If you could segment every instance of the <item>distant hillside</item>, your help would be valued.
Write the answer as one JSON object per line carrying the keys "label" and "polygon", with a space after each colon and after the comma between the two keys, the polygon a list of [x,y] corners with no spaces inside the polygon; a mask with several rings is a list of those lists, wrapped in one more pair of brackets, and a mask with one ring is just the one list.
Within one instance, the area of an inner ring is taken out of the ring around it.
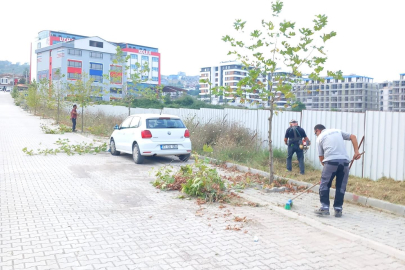
{"label": "distant hillside", "polygon": [[199,85],[199,76],[187,76],[184,72],[180,72],[176,75],[162,75],[161,78],[161,83],[165,85],[176,86],[176,87],[185,88],[189,88],[198,89]]}
{"label": "distant hillside", "polygon": [[27,63],[21,64],[18,62],[14,64],[12,62],[6,61],[0,61],[0,74],[8,73],[18,75],[24,75],[25,77],[25,73],[26,69],[29,73],[29,64]]}

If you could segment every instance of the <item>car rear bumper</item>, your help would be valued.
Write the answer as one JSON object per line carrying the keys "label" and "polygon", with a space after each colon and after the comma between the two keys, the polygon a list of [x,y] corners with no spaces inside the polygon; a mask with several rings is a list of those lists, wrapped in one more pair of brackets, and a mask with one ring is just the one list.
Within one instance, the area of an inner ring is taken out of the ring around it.
{"label": "car rear bumper", "polygon": [[151,143],[147,143],[140,145],[140,147],[141,155],[146,156],[151,156],[155,155],[159,156],[172,155],[179,155],[190,154],[192,150],[191,142],[181,142],[180,144],[172,143],[163,143],[166,144],[176,144],[178,147],[178,149],[172,149],[162,150],[161,148],[161,144],[154,142],[149,142]]}

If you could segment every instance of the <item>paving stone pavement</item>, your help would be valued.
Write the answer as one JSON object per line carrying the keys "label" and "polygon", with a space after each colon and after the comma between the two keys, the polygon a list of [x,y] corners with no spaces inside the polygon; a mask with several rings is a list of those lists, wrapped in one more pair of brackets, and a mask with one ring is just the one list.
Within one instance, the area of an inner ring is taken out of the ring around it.
{"label": "paving stone pavement", "polygon": [[[405,218],[400,216],[372,208],[345,202],[343,208],[343,218],[335,218],[333,208],[331,207],[330,216],[318,217],[314,216],[314,211],[320,207],[319,196],[317,193],[310,193],[304,194],[293,201],[293,206],[290,211],[309,217],[316,219],[326,225],[341,229],[346,231],[363,237],[392,247],[405,252]],[[266,193],[261,190],[253,189],[246,189],[243,194],[248,198],[258,200],[276,205],[283,208],[286,202],[298,194],[285,192],[277,193]],[[333,205],[333,199],[331,199],[331,206]]]}
{"label": "paving stone pavement", "polygon": [[[53,156],[29,156],[22,153],[21,148],[54,147],[53,143],[59,138],[69,138],[72,142],[91,141],[79,134],[43,134],[40,128],[41,120],[14,106],[9,93],[0,93],[0,269],[248,269],[405,269],[405,262],[363,245],[357,241],[351,241],[325,230],[319,229],[264,207],[239,207],[227,206],[221,209],[218,204],[197,205],[194,200],[179,200],[177,192],[159,192],[150,183],[154,179],[149,173],[152,169],[171,162],[177,167],[180,163],[169,158],[147,159],[145,165],[135,165],[129,155],[112,156],[108,153],[68,156],[64,153]],[[234,221],[234,216],[247,217],[248,221],[242,223]],[[238,230],[225,230],[228,225],[232,228],[242,228]]]}

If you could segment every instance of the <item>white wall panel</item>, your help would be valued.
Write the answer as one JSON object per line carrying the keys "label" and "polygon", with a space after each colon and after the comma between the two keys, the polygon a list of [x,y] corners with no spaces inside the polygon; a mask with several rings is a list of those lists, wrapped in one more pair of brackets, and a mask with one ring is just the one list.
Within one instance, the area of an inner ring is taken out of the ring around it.
{"label": "white wall panel", "polygon": [[[319,161],[317,146],[316,141],[316,137],[314,134],[314,126],[317,124],[323,124],[328,129],[340,129],[343,131],[356,135],[359,144],[364,134],[364,128],[365,124],[364,119],[364,113],[339,112],[323,111],[312,111],[304,110],[302,114],[302,122],[301,126],[306,132],[312,144],[307,152],[305,157],[315,168],[322,169],[322,166]],[[354,162],[350,172],[351,175],[362,177],[362,159]],[[354,153],[352,144],[350,141],[346,141],[346,149],[350,159],[352,158]],[[360,151],[361,153],[364,148],[364,141]],[[365,155],[368,155],[367,151]]]}
{"label": "white wall panel", "polygon": [[[359,143],[364,134],[366,138],[359,152],[366,151],[361,160],[355,161],[349,174],[374,180],[385,176],[401,181],[405,180],[405,124],[405,113],[369,111],[365,114],[357,113],[322,111],[313,111],[305,110],[301,113],[297,112],[281,112],[273,116],[272,135],[273,147],[288,150],[284,143],[284,135],[291,119],[298,119],[300,126],[304,129],[312,144],[305,155],[305,159],[318,169],[322,169],[318,156],[316,141],[313,129],[316,124],[323,124],[327,128],[336,128],[356,135]],[[195,124],[205,124],[209,122],[224,121],[228,123],[237,123],[256,132],[263,148],[268,148],[268,118],[271,113],[267,110],[217,109],[203,109],[199,110],[189,109],[179,109],[165,108],[162,113],[176,115],[184,119],[192,119]],[[128,115],[128,109],[123,106],[100,105],[86,107],[85,112],[97,113],[102,112],[108,115],[123,116]],[[148,113],[155,113],[159,114],[162,110],[156,109],[131,108],[131,114]],[[347,140],[346,148],[351,159],[353,155],[353,148],[351,142]],[[66,107],[71,111],[71,106]]]}
{"label": "white wall panel", "polygon": [[387,177],[402,181],[405,180],[405,127],[403,124],[405,121],[405,113],[395,112],[388,112],[366,111],[366,131],[365,148],[366,154],[364,162],[364,177],[376,180],[382,177]]}
{"label": "white wall panel", "polygon": [[258,119],[257,115],[257,111],[252,110],[230,109],[225,109],[224,112],[224,117],[226,122],[230,124],[237,124],[245,127],[249,129],[253,132],[255,133],[256,132]]}
{"label": "white wall panel", "polygon": [[209,123],[222,122],[223,120],[224,110],[222,109],[212,109],[202,108],[198,111],[200,111],[200,118],[201,116],[204,120],[204,123]]}

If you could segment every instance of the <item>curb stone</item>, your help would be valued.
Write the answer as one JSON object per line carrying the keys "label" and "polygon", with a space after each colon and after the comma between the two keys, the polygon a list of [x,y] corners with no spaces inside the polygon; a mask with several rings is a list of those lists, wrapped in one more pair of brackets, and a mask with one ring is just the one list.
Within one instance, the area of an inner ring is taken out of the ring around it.
{"label": "curb stone", "polygon": [[[358,195],[348,192],[345,193],[344,201],[355,203],[365,206],[370,206],[379,209],[384,210],[397,215],[405,217],[405,206],[392,203],[373,198]],[[244,166],[227,162],[225,163],[228,168],[235,167],[238,171],[255,173],[268,178],[270,174],[264,171],[254,169]],[[312,184],[288,178],[282,177],[275,175],[275,179],[280,179],[287,180],[289,184],[294,184],[300,186],[309,187],[314,184]],[[335,189],[331,188],[330,191],[330,197],[334,198],[335,193]],[[319,188],[316,184],[311,190],[318,193]],[[215,161],[219,161],[208,157],[201,156],[200,157],[209,159]],[[273,192],[275,191],[266,190],[266,193]]]}

